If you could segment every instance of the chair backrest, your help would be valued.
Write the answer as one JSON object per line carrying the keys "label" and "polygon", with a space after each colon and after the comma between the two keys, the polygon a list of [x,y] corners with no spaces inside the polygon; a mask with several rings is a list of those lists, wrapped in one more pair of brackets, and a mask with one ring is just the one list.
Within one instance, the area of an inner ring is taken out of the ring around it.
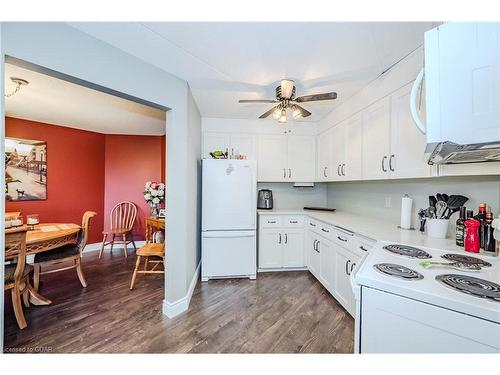
{"label": "chair backrest", "polygon": [[111,229],[122,229],[131,230],[134,224],[136,217],[137,212],[137,208],[134,203],[129,201],[125,201],[119,203],[114,206],[111,212],[110,217],[110,223]]}
{"label": "chair backrest", "polygon": [[24,271],[25,266],[26,262],[26,233],[28,229],[27,227],[21,227],[17,228],[5,229],[5,260],[11,260],[17,258],[17,264],[16,269],[14,275],[14,282],[19,283]]}
{"label": "chair backrest", "polygon": [[78,246],[80,254],[82,254],[83,250],[85,247],[87,243],[90,228],[90,224],[93,217],[94,217],[98,214],[97,213],[92,211],[86,211],[83,216],[82,221],[81,229],[78,241]]}

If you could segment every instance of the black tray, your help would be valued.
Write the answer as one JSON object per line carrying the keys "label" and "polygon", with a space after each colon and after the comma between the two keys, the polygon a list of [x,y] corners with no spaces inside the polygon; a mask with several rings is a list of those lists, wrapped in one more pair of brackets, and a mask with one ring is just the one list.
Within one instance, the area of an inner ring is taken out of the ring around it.
{"label": "black tray", "polygon": [[333,212],[337,210],[335,208],[319,207],[304,207],[304,210],[311,210],[320,211]]}

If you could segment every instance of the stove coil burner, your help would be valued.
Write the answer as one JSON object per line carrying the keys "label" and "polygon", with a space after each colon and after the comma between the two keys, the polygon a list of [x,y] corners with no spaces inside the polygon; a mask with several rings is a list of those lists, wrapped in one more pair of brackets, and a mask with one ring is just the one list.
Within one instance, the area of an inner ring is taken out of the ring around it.
{"label": "stove coil burner", "polygon": [[432,256],[424,250],[409,246],[390,244],[392,245],[387,245],[382,248],[394,254],[410,257],[410,258],[427,259],[432,258]]}
{"label": "stove coil burner", "polygon": [[404,266],[390,263],[380,263],[382,264],[377,264],[373,266],[376,270],[384,274],[406,280],[419,280],[423,279],[423,275],[411,269]]}
{"label": "stove coil burner", "polygon": [[491,267],[491,264],[481,259],[465,255],[449,253],[449,254],[442,255],[442,258],[452,261],[463,263],[476,264],[481,266],[482,267]]}
{"label": "stove coil burner", "polygon": [[483,279],[456,274],[446,274],[442,275],[439,275],[434,278],[446,286],[464,293],[474,296],[500,302],[500,285],[494,283]]}

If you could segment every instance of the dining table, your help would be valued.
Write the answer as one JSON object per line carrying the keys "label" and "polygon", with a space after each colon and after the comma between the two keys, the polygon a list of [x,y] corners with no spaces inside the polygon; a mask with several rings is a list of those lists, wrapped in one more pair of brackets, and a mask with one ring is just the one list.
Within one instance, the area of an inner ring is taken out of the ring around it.
{"label": "dining table", "polygon": [[[26,233],[26,254],[31,255],[52,250],[68,244],[74,244],[77,242],[79,233],[81,228],[79,225],[71,223],[42,223],[31,226],[28,226],[28,230]],[[30,302],[34,305],[47,305],[52,304],[50,300],[38,293],[30,293]],[[5,260],[9,260],[7,257]]]}

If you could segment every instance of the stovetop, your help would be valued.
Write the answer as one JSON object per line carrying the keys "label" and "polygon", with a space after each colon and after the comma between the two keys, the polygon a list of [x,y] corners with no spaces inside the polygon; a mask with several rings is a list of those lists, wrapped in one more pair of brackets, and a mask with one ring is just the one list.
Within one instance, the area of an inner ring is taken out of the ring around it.
{"label": "stovetop", "polygon": [[[424,247],[407,246],[385,242],[378,242],[368,253],[355,272],[353,277],[356,284],[384,291],[478,317],[500,323],[500,259],[476,254],[469,254]],[[439,267],[425,268],[419,264],[423,259],[433,262],[458,262],[480,264],[482,268],[478,271],[465,271]]]}

